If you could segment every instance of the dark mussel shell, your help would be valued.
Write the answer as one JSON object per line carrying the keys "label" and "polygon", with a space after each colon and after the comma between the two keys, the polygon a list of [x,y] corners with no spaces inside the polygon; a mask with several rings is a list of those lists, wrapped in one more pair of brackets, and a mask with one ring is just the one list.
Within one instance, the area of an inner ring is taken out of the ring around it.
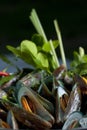
{"label": "dark mussel shell", "polygon": [[33,129],[38,130],[42,129],[42,130],[46,128],[48,129],[52,127],[52,124],[46,120],[36,114],[32,112],[29,112],[22,108],[18,106],[12,104],[8,102],[5,103],[5,104],[8,109],[8,110],[12,111],[16,119],[20,122],[25,125],[29,128],[35,128]]}
{"label": "dark mussel shell", "polygon": [[81,90],[77,84],[76,83],[73,87],[73,88],[70,94],[70,98],[69,98],[68,102],[64,116],[64,120],[67,120],[68,119],[70,114],[75,111],[80,111],[81,107],[81,98],[82,100]]}
{"label": "dark mussel shell", "polygon": [[83,116],[83,114],[81,112],[77,111],[74,112],[73,111],[65,122],[62,128],[62,130],[70,130],[77,127],[80,127],[79,121]]}

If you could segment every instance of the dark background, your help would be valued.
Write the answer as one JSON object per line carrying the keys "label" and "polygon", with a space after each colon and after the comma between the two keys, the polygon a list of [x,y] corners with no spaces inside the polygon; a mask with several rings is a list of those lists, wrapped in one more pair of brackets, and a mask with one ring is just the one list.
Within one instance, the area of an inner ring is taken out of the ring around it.
{"label": "dark background", "polygon": [[37,0],[0,0],[0,49],[1,47],[0,51],[4,53],[8,53],[10,52],[6,49],[6,45],[11,45],[15,46],[19,45],[22,40],[27,39],[31,39],[32,34],[36,32],[30,20],[29,21],[29,16],[32,9],[33,8],[35,8],[38,14],[48,39],[56,39],[56,33],[54,28],[53,21],[55,18],[57,19],[59,24],[62,36],[63,42],[64,47],[67,59],[68,58],[72,58],[72,54],[73,50],[78,50],[79,45],[80,46],[84,47],[86,52],[87,52],[87,4],[86,0],[69,0],[71,1],[63,0],[43,0],[45,1]]}

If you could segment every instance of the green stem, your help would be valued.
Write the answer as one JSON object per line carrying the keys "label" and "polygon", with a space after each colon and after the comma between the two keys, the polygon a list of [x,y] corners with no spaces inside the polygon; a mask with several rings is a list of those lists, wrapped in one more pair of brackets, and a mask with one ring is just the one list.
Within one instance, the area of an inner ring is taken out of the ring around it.
{"label": "green stem", "polygon": [[56,68],[60,66],[59,61],[56,54],[52,41],[51,39],[50,42],[49,40],[52,52],[54,59],[56,67]]}
{"label": "green stem", "polygon": [[57,20],[54,20],[54,24],[57,35],[59,42],[60,51],[63,64],[66,66],[64,67],[67,67],[66,62],[66,60],[63,46],[61,35],[60,30],[58,25]]}
{"label": "green stem", "polygon": [[36,9],[32,9],[31,14],[31,16],[29,17],[35,28],[40,35],[42,35],[45,41],[46,43],[47,41],[47,39],[43,28],[40,21],[38,16],[35,10]]}
{"label": "green stem", "polygon": [[[41,35],[42,35],[43,39],[44,37],[45,42],[47,42],[47,39],[43,28],[40,21],[38,16],[35,10],[36,9],[32,9],[30,17],[29,17],[35,28],[37,32]],[[59,63],[55,50],[51,39],[50,41],[51,49],[53,49],[49,52],[53,55],[54,62],[55,64],[55,68],[59,67]]]}

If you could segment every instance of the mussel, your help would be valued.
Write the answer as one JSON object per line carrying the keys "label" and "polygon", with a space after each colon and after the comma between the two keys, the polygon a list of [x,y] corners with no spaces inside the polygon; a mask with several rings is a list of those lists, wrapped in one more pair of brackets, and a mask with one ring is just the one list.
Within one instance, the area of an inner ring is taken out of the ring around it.
{"label": "mussel", "polygon": [[55,114],[56,118],[55,116],[56,120],[57,125],[58,124],[62,124],[63,123],[63,119],[66,107],[67,107],[67,103],[69,98],[69,94],[66,89],[61,85],[63,84],[58,83],[55,78],[54,82],[54,86],[53,90],[54,88],[55,99],[55,103],[56,109],[55,110]]}
{"label": "mussel", "polygon": [[82,94],[87,94],[87,79],[84,77],[83,76],[75,75],[74,79],[75,81],[79,86],[81,90]]}
{"label": "mussel", "polygon": [[53,71],[54,78],[55,76],[56,78],[57,79],[63,79],[63,74],[66,70],[66,68],[62,63],[62,65]]}
{"label": "mussel", "polygon": [[8,101],[4,102],[6,107],[8,110],[9,112],[9,110],[13,112],[11,113],[13,113],[16,120],[29,128],[34,128],[34,130],[41,130],[39,129],[45,130],[47,128],[48,129],[52,127],[52,126],[51,122],[48,121],[40,116],[39,116],[36,114],[30,111],[27,111],[26,109],[19,106],[11,103],[12,102],[6,102]]}
{"label": "mussel", "polygon": [[7,114],[7,121],[6,121],[9,125],[11,129],[16,130],[18,130],[19,129],[17,120],[16,120],[14,115],[12,111],[13,110],[9,110]]}
{"label": "mussel", "polygon": [[[22,118],[24,118],[27,120],[25,121],[29,120],[27,121],[30,122],[31,125],[32,123],[36,125],[36,122],[38,122],[38,124],[37,125],[41,125],[39,124],[43,125],[41,127],[44,127],[45,125],[45,128],[51,128],[55,121],[55,120],[52,114],[49,112],[48,111],[46,108],[50,108],[49,107],[53,109],[53,107],[52,103],[51,103],[43,98],[43,97],[38,96],[35,92],[35,91],[30,88],[25,87],[25,85],[21,83],[18,83],[17,86],[16,96],[17,96],[18,103],[20,107],[21,108],[16,108],[14,107],[12,111],[17,115],[16,113],[15,112],[16,109],[20,109],[20,111],[23,111],[28,117],[29,118],[27,119],[27,117],[22,117],[21,118],[23,120]],[[18,119],[21,117],[18,116],[17,117]],[[47,107],[44,107],[44,103],[46,106]],[[17,114],[19,115],[20,115],[21,114]],[[41,103],[42,101],[43,103]],[[39,127],[41,126],[38,126]]]}
{"label": "mussel", "polygon": [[81,112],[77,111],[73,112],[69,115],[69,116],[67,120],[65,122],[62,128],[62,130],[71,130],[72,129],[80,126],[79,121],[83,116],[83,114]]}
{"label": "mussel", "polygon": [[33,87],[36,88],[40,83],[42,76],[44,77],[48,74],[46,72],[42,71],[34,71],[36,72],[32,71],[34,72],[29,73],[23,77],[21,79],[20,77],[20,82],[22,82],[25,86],[29,87]]}
{"label": "mussel", "polygon": [[81,90],[77,84],[76,83],[73,87],[72,91],[71,91],[70,95],[66,109],[64,116],[64,120],[67,120],[68,119],[70,114],[75,111],[80,111],[81,107],[81,101],[82,95],[81,94]]}

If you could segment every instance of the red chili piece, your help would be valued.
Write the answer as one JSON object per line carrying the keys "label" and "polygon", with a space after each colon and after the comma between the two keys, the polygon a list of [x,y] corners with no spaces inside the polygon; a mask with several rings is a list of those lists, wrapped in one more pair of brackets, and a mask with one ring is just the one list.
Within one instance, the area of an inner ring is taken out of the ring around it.
{"label": "red chili piece", "polygon": [[0,76],[9,76],[9,73],[1,71],[0,72]]}

